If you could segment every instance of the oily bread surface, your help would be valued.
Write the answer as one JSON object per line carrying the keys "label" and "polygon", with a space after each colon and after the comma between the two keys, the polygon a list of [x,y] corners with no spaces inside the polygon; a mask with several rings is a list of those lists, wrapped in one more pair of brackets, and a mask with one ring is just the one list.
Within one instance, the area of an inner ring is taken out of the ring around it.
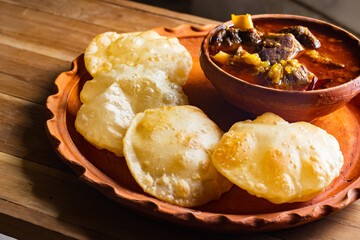
{"label": "oily bread surface", "polygon": [[272,202],[278,204],[288,202],[307,201],[327,187],[338,174],[343,164],[343,157],[336,139],[325,131],[309,123],[303,122],[289,123],[272,113],[266,113],[253,121],[248,120],[234,124],[229,131],[225,133],[220,143],[213,154],[213,163],[220,172],[236,185],[253,195],[267,199]]}
{"label": "oily bread surface", "polygon": [[142,65],[146,67],[161,69],[167,73],[170,80],[178,84],[183,85],[186,81],[192,66],[192,59],[190,54],[183,45],[180,44],[178,39],[173,37],[167,37],[161,36],[153,30],[142,32],[123,33],[109,32],[103,33],[95,37],[89,44],[84,54],[85,66],[89,73],[94,76],[100,72],[109,70],[115,66],[120,64],[124,64],[130,66]]}
{"label": "oily bread surface", "polygon": [[83,103],[78,112],[75,122],[76,129],[81,134],[92,144],[101,149],[106,149],[114,153],[118,156],[123,156],[123,144],[122,140],[129,125],[135,114],[143,111],[149,108],[156,108],[165,105],[169,106],[174,105],[183,105],[188,103],[187,97],[179,85],[168,80],[166,74],[161,70],[150,68],[145,68],[141,65],[130,67],[126,65],[118,65],[111,69],[97,74],[94,79],[86,82],[80,94],[80,98]]}
{"label": "oily bread surface", "polygon": [[186,105],[188,106],[178,106],[164,107],[148,110],[142,113],[137,114],[132,121],[124,139],[124,152],[127,163],[131,173],[137,182],[142,188],[146,192],[160,199],[177,205],[189,207],[203,205],[211,200],[218,199],[222,193],[229,190],[232,184],[215,169],[212,163],[211,158],[213,151],[220,140],[223,133],[201,110],[195,107]]}

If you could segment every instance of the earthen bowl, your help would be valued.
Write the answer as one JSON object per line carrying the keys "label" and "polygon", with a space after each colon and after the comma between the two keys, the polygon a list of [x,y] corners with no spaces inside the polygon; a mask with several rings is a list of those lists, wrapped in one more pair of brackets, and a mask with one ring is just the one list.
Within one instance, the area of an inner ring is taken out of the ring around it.
{"label": "earthen bowl", "polygon": [[[259,115],[265,112],[272,112],[277,114],[289,121],[312,121],[317,118],[328,114],[338,109],[343,106],[359,93],[360,89],[360,75],[353,80],[336,87],[318,90],[304,91],[297,91],[281,90],[249,83],[226,72],[214,63],[210,57],[209,46],[212,36],[225,27],[234,25],[231,20],[214,28],[207,34],[202,43],[200,55],[200,61],[201,67],[207,77],[222,96],[228,101],[234,105],[245,111],[255,115]],[[275,14],[252,15],[255,26],[258,20],[281,21],[294,24],[306,26],[337,37],[349,44],[353,50],[360,53],[360,40],[349,32],[334,25],[318,20],[306,17],[291,15]]]}

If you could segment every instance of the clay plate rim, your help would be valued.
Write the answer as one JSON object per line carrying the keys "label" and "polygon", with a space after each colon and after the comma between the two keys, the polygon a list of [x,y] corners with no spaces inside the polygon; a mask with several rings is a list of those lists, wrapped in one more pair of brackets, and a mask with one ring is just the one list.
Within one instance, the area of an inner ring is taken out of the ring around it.
{"label": "clay plate rim", "polygon": [[[331,214],[344,208],[356,200],[360,198],[360,178],[359,178],[332,198],[319,203],[301,208],[278,212],[252,215],[238,215],[215,213],[200,211],[182,207],[176,206],[142,194],[132,192],[120,186],[109,177],[98,169],[82,155],[73,142],[67,129],[66,120],[66,110],[68,102],[68,98],[73,86],[77,83],[85,72],[78,68],[78,60],[84,56],[82,54],[72,62],[72,70],[59,74],[55,81],[55,85],[58,91],[55,94],[48,97],[46,105],[49,113],[49,118],[46,123],[46,129],[50,140],[58,156],[75,172],[79,179],[85,182],[101,192],[108,197],[122,204],[132,208],[150,217],[154,217],[193,228],[216,231],[235,232],[256,232],[280,229],[292,227],[304,224],[318,219]],[[172,28],[159,27],[154,29],[161,34],[169,36],[186,37],[201,37],[206,35],[215,25],[207,25],[200,27],[196,27],[187,24]]]}

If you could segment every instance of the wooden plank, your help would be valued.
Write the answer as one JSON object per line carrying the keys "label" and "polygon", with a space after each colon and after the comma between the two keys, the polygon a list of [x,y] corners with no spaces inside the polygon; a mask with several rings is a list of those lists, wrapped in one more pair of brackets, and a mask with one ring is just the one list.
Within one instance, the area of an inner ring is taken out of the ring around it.
{"label": "wooden plank", "polygon": [[[144,4],[137,2],[122,0],[100,0],[102,1],[112,3],[117,5],[135,9],[153,14],[159,15],[165,17],[169,17],[175,19],[181,20],[182,22],[197,25],[215,24],[219,24],[221,22],[214,20],[210,20],[210,19],[184,13],[181,13],[162,8],[157,7],[150,5],[151,4],[155,3],[156,6],[156,1],[147,1],[150,3],[148,4]],[[168,4],[178,4],[178,2],[174,3],[172,2],[168,2],[164,1]],[[197,1],[189,1],[192,2],[190,5]],[[208,2],[206,6],[209,4]],[[203,9],[205,9],[204,6]]]}
{"label": "wooden plank", "polygon": [[0,94],[0,151],[9,154],[49,166],[65,171],[70,172],[69,168],[62,163],[53,150],[45,132],[46,111],[44,106],[4,94]]}
{"label": "wooden plank", "polygon": [[40,1],[8,1],[4,0],[0,2],[0,43],[10,46],[65,60],[70,61],[83,52],[91,39],[98,34],[107,31],[116,31],[120,32],[141,31],[160,26],[174,27],[184,23],[183,21],[149,13],[142,11],[103,2],[85,1],[87,0],[75,1],[52,1],[48,4],[44,4]]}
{"label": "wooden plank", "polygon": [[[101,194],[78,180],[74,175],[68,174],[0,152],[0,200],[0,221],[5,218],[13,218],[12,221],[16,222],[16,220],[28,222],[62,235],[80,238],[98,239],[99,233],[115,238],[124,239],[146,239],[150,236],[155,239],[183,239],[190,235],[196,238],[218,239],[223,234],[206,233],[180,227],[148,219],[137,214],[130,210],[125,208],[106,198]],[[278,239],[264,234],[256,234],[254,235],[240,235],[247,239]],[[27,227],[29,232],[34,227],[21,225],[23,227]]]}
{"label": "wooden plank", "polygon": [[53,81],[56,79],[57,75],[64,71],[69,71],[71,68],[71,63],[68,61],[61,60],[25,50],[4,45],[5,44],[0,44],[0,92],[9,95],[44,105],[48,96],[54,93],[55,86]]}
{"label": "wooden plank", "polygon": [[97,1],[81,0],[75,1],[67,0],[51,1],[44,5],[41,1],[31,1],[21,0],[19,1],[3,0],[2,1],[25,7],[30,9],[52,14],[104,27],[121,32],[138,31],[143,31],[152,28],[161,26],[168,27],[174,27],[184,23],[202,25],[211,21],[198,17],[192,17],[186,14],[182,14],[171,11],[127,1]]}
{"label": "wooden plank", "polygon": [[341,211],[330,216],[315,222],[306,225],[291,229],[289,229],[271,233],[272,236],[284,239],[300,240],[305,239],[358,239],[359,235],[359,203],[357,202],[345,209]]}
{"label": "wooden plank", "polygon": [[[15,221],[22,221],[19,226],[23,226],[23,222],[28,222],[32,226],[27,226],[26,229],[33,231],[37,234],[36,228],[40,228],[39,234],[48,233],[54,234],[55,240],[62,235],[78,239],[90,234],[97,239],[108,239],[103,234],[79,225],[74,222],[69,223],[58,216],[62,214],[61,209],[67,209],[68,214],[76,212],[76,202],[62,201],[69,200],[67,197],[71,195],[71,198],[84,199],[78,197],[84,193],[86,197],[93,197],[86,194],[86,190],[93,192],[87,186],[79,181],[73,174],[69,174],[37,164],[0,152],[0,175],[1,173],[0,184],[1,188],[0,195],[1,202],[0,207],[0,213],[11,216],[10,220]],[[54,202],[58,203],[55,206]]]}
{"label": "wooden plank", "polygon": [[333,216],[329,218],[329,221],[333,221],[337,222],[342,225],[346,225],[354,227],[359,228],[360,224],[360,202],[358,199],[357,201],[353,203],[346,208],[346,211],[341,211],[337,213]]}
{"label": "wooden plank", "polygon": [[83,52],[91,39],[97,34],[109,30],[109,28],[101,27],[93,24],[89,24],[82,22],[34,10],[11,4],[0,2],[0,43],[9,46],[26,50],[59,59],[68,61],[72,60]]}
{"label": "wooden plank", "polygon": [[73,224],[70,224],[53,217],[40,213],[19,205],[10,202],[0,198],[0,232],[12,237],[19,239],[33,240],[46,239],[60,239],[64,240],[73,239],[95,239],[91,237],[96,237],[96,239],[109,239],[109,237],[106,238],[103,234],[98,233],[92,230],[77,226]]}

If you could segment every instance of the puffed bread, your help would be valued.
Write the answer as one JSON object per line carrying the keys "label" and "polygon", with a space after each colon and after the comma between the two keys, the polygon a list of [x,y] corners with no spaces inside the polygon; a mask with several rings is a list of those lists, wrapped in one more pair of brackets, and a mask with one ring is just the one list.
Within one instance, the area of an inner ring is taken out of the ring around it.
{"label": "puffed bread", "polygon": [[214,164],[218,171],[239,187],[258,197],[263,197],[276,204],[309,200],[319,193],[330,184],[333,179],[338,176],[343,163],[343,157],[336,139],[325,131],[309,123],[303,122],[289,123],[272,113],[266,113],[253,121],[247,121],[235,123],[228,132],[224,134],[212,157]]}
{"label": "puffed bread", "polygon": [[115,32],[108,32],[98,35],[91,41],[86,50],[84,55],[85,65],[89,73],[94,76],[100,72],[108,70],[119,64],[125,64],[129,66],[143,65],[144,67],[157,68],[167,73],[170,80],[178,84],[183,85],[187,79],[192,66],[192,59],[190,54],[185,47],[180,44],[177,38],[161,36],[153,30],[142,32],[125,33],[119,34]]}
{"label": "puffed bread", "polygon": [[166,74],[160,70],[149,68],[145,68],[141,65],[130,67],[126,65],[118,65],[112,69],[98,74],[91,80],[86,82],[80,95],[80,99],[83,104],[77,114],[75,122],[75,126],[78,132],[84,136],[90,143],[101,149],[106,149],[113,152],[118,156],[123,156],[123,145],[122,140],[132,118],[135,114],[143,111],[149,108],[155,108],[163,106],[180,105],[188,104],[188,100],[182,89],[178,84],[168,81]]}
{"label": "puffed bread", "polygon": [[124,155],[131,173],[137,182],[142,188],[146,192],[162,200],[178,205],[188,207],[202,205],[214,199],[218,199],[222,193],[228,191],[232,185],[229,181],[216,171],[211,161],[211,157],[214,149],[220,140],[223,132],[198,108],[191,106],[173,106],[147,110],[145,112],[137,114],[132,121],[124,139]]}
{"label": "puffed bread", "polygon": [[106,149],[114,153],[118,156],[123,156],[123,145],[122,141],[130,122],[135,115],[125,95],[120,87],[115,83],[93,99],[80,107],[76,117],[75,124],[76,130],[89,142],[100,149]]}

